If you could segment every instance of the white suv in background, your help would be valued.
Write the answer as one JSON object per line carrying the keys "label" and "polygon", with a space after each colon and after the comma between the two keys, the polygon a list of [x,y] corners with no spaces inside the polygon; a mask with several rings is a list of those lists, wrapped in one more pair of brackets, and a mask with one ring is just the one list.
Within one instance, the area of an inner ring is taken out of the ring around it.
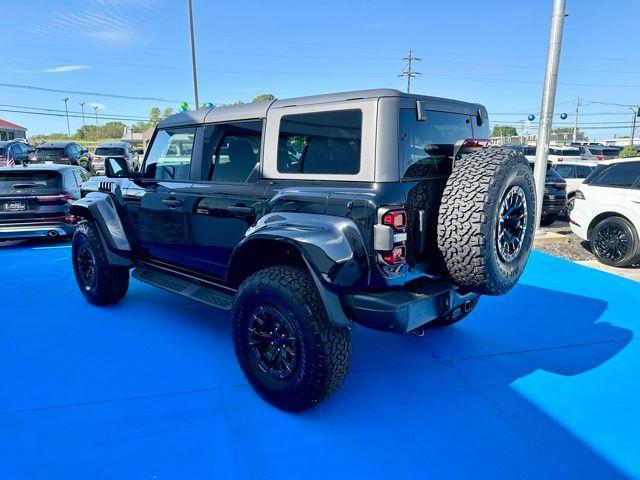
{"label": "white suv in background", "polygon": [[604,264],[622,267],[632,265],[640,261],[640,240],[638,234],[640,230],[640,157],[621,160],[621,159],[599,162],[597,169],[580,187],[575,196],[575,204],[570,216],[571,229],[579,237],[590,242],[593,253]]}
{"label": "white suv in background", "polygon": [[567,182],[567,212],[570,213],[574,205],[574,196],[579,187],[583,182],[595,169],[599,162],[595,161],[571,160],[573,161],[564,161],[553,165],[554,170]]}

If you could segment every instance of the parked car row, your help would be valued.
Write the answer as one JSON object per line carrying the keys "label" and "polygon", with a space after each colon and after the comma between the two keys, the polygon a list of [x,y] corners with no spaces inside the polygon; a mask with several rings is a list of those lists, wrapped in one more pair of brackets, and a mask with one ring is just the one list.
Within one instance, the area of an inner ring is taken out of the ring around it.
{"label": "parked car row", "polygon": [[125,160],[132,171],[138,171],[140,164],[140,152],[136,150],[128,142],[102,142],[96,147],[94,155],[90,155],[89,150],[76,142],[71,141],[45,142],[35,148],[31,147],[21,140],[0,141],[0,167],[7,165],[7,160],[12,159],[14,164],[18,165],[26,163],[33,164],[52,163],[79,166],[95,174],[104,174],[104,164],[105,158],[116,158]]}

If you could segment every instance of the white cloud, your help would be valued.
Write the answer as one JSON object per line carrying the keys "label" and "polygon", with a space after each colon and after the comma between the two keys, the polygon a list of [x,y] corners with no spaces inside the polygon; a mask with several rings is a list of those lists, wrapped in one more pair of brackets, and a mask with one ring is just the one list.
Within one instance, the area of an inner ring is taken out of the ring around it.
{"label": "white cloud", "polygon": [[65,66],[61,66],[49,68],[45,69],[44,72],[49,73],[60,73],[73,71],[82,70],[90,68],[88,65],[63,65]]}

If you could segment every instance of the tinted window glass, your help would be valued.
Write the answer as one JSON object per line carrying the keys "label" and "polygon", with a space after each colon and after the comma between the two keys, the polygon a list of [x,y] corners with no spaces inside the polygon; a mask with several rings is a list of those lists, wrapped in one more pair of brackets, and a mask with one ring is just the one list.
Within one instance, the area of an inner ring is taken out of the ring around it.
{"label": "tinted window glass", "polygon": [[577,178],[583,179],[588,177],[592,171],[593,171],[594,167],[579,165],[576,168]]}
{"label": "tinted window glass", "polygon": [[593,185],[615,187],[631,187],[636,181],[640,175],[640,162],[631,162],[629,163],[621,163],[612,165],[604,168],[592,176],[589,180],[589,184]]}
{"label": "tinted window glass", "polygon": [[179,129],[168,129],[158,130],[154,139],[146,161],[145,172],[145,178],[153,178],[161,180],[168,180],[183,181],[189,179],[190,166],[195,135],[195,128],[181,128]]}
{"label": "tinted window glass", "polygon": [[473,137],[470,118],[466,115],[428,111],[426,121],[417,121],[415,109],[401,109],[399,115],[399,155],[401,172],[404,178],[408,178],[450,174],[455,142]]}
{"label": "tinted window glass", "polygon": [[278,172],[286,173],[335,174],[356,175],[360,170],[361,139],[362,127],[362,112],[358,110],[342,110],[340,111],[324,112],[290,115],[282,116],[280,127],[277,161]]}
{"label": "tinted window glass", "polygon": [[568,148],[554,147],[550,147],[549,150],[549,154],[555,155],[566,156],[580,156],[580,149]]}
{"label": "tinted window glass", "polygon": [[0,156],[4,156],[6,153],[6,151],[4,147],[0,147]]}
{"label": "tinted window glass", "polygon": [[247,182],[260,159],[262,128],[262,122],[256,121],[254,122],[241,122],[211,126],[206,127],[204,147],[205,157],[210,159],[209,180],[224,182]]}
{"label": "tinted window glass", "polygon": [[60,188],[61,184],[61,177],[59,173],[54,171],[18,171],[0,171],[0,191],[12,190],[14,185],[19,185],[23,187],[38,188]]}
{"label": "tinted window glass", "polygon": [[575,167],[571,165],[555,165],[555,170],[561,177],[566,178],[576,178],[575,175],[574,169]]}
{"label": "tinted window glass", "polygon": [[115,147],[99,147],[95,149],[95,154],[101,156],[121,156],[125,155],[125,152],[123,148]]}
{"label": "tinted window glass", "polygon": [[35,157],[40,159],[43,158],[59,158],[65,156],[65,148],[37,148],[35,152]]}
{"label": "tinted window glass", "polygon": [[617,149],[610,149],[607,148],[603,149],[603,155],[608,156],[617,156],[619,152]]}

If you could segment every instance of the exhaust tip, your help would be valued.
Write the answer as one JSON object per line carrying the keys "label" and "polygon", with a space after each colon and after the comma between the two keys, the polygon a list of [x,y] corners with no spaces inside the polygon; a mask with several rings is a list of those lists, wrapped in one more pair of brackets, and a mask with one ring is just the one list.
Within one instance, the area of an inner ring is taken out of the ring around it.
{"label": "exhaust tip", "polygon": [[47,236],[53,238],[58,236],[58,232],[54,230],[52,230],[47,233]]}

